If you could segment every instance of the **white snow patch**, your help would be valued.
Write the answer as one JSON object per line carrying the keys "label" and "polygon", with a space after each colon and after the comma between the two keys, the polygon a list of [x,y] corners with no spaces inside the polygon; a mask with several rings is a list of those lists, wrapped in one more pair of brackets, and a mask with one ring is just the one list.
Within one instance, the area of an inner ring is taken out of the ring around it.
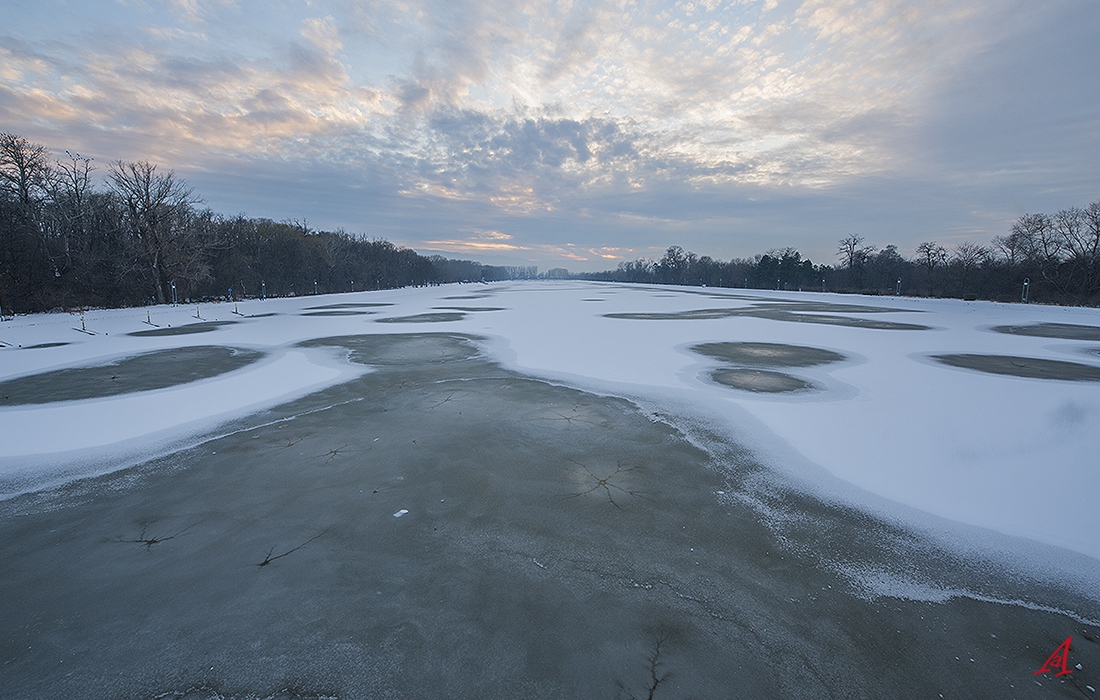
{"label": "white snow patch", "polygon": [[36,456],[101,447],[155,434],[165,437],[170,433],[196,433],[231,419],[313,392],[354,375],[346,363],[339,367],[321,351],[310,352],[298,349],[285,351],[277,357],[269,358],[223,376],[170,388],[111,397],[0,409],[0,458]]}
{"label": "white snow patch", "polygon": [[[168,389],[96,400],[0,409],[0,476],[30,468],[80,476],[70,465],[83,450],[145,455],[152,445],[187,436],[343,380],[361,370],[323,352],[293,347],[299,341],[327,336],[372,333],[462,332],[484,337],[486,350],[507,367],[595,392],[632,398],[675,425],[677,411],[703,416],[749,446],[767,464],[824,495],[945,532],[956,522],[969,548],[982,528],[997,533],[997,549],[1014,542],[1033,559],[1040,549],[1081,572],[1100,563],[1100,469],[1096,469],[1100,414],[1100,384],[1015,378],[946,367],[929,359],[935,353],[986,353],[1100,364],[1099,343],[998,334],[990,327],[1047,322],[1100,326],[1100,310],[941,300],[773,292],[728,290],[571,282],[535,282],[411,289],[238,303],[242,319],[226,304],[202,305],[203,318],[239,321],[205,334],[136,339],[125,334],[146,328],[146,309],[90,311],[85,316],[93,337],[74,331],[81,319],[57,313],[18,318],[0,325],[0,379],[188,344],[255,348],[272,354],[265,361],[219,377]],[[844,362],[790,371],[822,388],[803,394],[754,394],[712,384],[705,373],[721,363],[689,351],[693,344],[720,341],[788,343],[832,350],[850,358]],[[691,320],[638,320],[606,318],[603,314],[739,308],[780,300],[889,307],[901,312],[829,314],[927,325],[933,330],[880,330],[743,317]],[[374,319],[428,312],[445,305],[506,307],[444,324],[377,324]],[[307,307],[346,302],[389,302],[370,316],[304,317]],[[194,308],[153,307],[149,317],[161,326],[193,323]],[[17,346],[69,341],[67,346],[29,350]],[[474,291],[490,295],[484,299],[446,300]],[[954,593],[909,591],[907,595],[941,596]],[[1092,563],[1082,568],[1080,554]]]}

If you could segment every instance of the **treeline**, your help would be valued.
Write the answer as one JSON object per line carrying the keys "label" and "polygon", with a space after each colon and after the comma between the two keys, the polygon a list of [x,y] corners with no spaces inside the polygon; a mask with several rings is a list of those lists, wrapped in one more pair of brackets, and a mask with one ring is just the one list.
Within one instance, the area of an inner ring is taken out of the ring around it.
{"label": "treeline", "polygon": [[[455,282],[537,278],[535,267],[488,266],[472,261],[423,256],[380,239],[370,240],[342,231],[313,231],[304,223],[217,214],[208,209],[183,181],[149,163],[116,161],[107,167],[102,187],[95,186],[93,160],[74,154],[53,162],[46,148],[10,133],[0,133],[0,314],[89,306],[110,307],[217,298],[299,295]],[[644,259],[621,263],[615,271],[571,275],[576,278],[629,282],[935,296],[1012,301],[1024,299],[1049,303],[1100,305],[1100,200],[1083,207],[1072,207],[1053,214],[1029,214],[1019,218],[1008,233],[985,245],[967,242],[948,247],[931,240],[918,246],[912,259],[902,256],[893,244],[878,250],[856,234],[839,241],[836,265],[815,264],[790,247],[727,262],[670,247],[659,261]],[[564,268],[547,271],[546,278],[570,277]]]}
{"label": "treeline", "polygon": [[428,258],[444,278],[450,281],[497,281],[523,279],[535,279],[539,277],[537,266],[494,266],[484,265],[476,261],[448,259],[438,255],[433,255]]}
{"label": "treeline", "polygon": [[889,294],[1088,305],[1100,305],[1100,200],[1083,207],[1072,207],[1053,214],[1030,214],[1018,218],[1007,235],[995,237],[988,246],[964,241],[949,248],[932,241],[919,244],[912,259],[902,256],[893,244],[880,249],[866,244],[864,238],[854,234],[838,242],[836,265],[814,264],[793,248],[774,250],[746,259],[735,259],[725,262],[689,252],[672,245],[660,260],[642,259],[620,263],[617,270],[574,275],[581,279],[764,289],[833,291],[846,293]]}
{"label": "treeline", "polygon": [[206,299],[299,295],[457,282],[536,277],[537,269],[489,266],[475,262],[423,256],[380,239],[370,240],[341,231],[316,231],[299,222],[277,222],[266,218],[226,217],[201,207],[202,202],[183,181],[149,163],[116,161],[107,167],[103,187],[96,187],[93,160],[73,153],[62,161],[52,161],[46,148],[13,134],[0,133],[0,314],[89,306],[112,307]]}

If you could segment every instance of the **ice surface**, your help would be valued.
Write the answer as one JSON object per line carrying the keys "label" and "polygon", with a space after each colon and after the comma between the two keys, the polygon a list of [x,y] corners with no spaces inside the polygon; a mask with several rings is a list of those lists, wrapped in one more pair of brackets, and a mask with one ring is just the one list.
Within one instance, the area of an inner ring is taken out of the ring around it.
{"label": "ice surface", "polygon": [[[494,283],[458,294],[453,286],[237,303],[243,318],[228,304],[202,306],[204,319],[240,321],[196,336],[132,337],[127,334],[148,328],[144,308],[87,312],[89,336],[75,331],[81,321],[63,313],[21,317],[0,324],[0,380],[184,344],[250,347],[270,356],[250,367],[189,385],[96,400],[0,409],[0,468],[37,456],[40,469],[50,469],[83,450],[196,434],[210,426],[346,379],[356,369],[321,351],[293,345],[322,336],[400,332],[401,321],[446,321],[435,328],[482,335],[495,358],[513,369],[591,390],[624,396],[710,418],[808,486],[893,512],[902,518],[924,513],[1068,549],[1100,560],[1100,475],[1095,454],[1100,427],[1100,384],[997,375],[945,366],[932,358],[946,354],[997,355],[1098,365],[1095,341],[994,331],[1006,327],[1100,327],[1099,310],[924,299],[853,297],[826,294],[720,290],[570,282]],[[724,363],[690,352],[699,343],[775,343],[817,348],[842,355],[846,360],[791,372],[818,390],[788,394],[752,393],[714,384],[707,377]],[[375,316],[306,317],[299,314],[318,307],[354,309],[350,304],[388,304]],[[476,298],[490,303],[494,313],[445,314],[435,310],[456,298]],[[194,307],[153,307],[151,319],[162,327],[186,325]]]}
{"label": "ice surface", "polygon": [[[199,334],[140,336],[145,309],[87,313],[88,336],[65,314],[24,317],[0,324],[0,381],[89,367],[175,348],[242,348],[264,359],[192,382],[110,396],[67,391],[81,400],[0,407],[0,558],[9,563],[0,579],[4,691],[13,697],[645,697],[655,666],[672,674],[655,697],[1009,697],[1069,633],[1097,638],[1100,559],[1096,559],[1093,450],[1098,399],[1096,383],[1010,376],[945,365],[934,356],[958,354],[1100,363],[1088,339],[992,331],[995,326],[1097,326],[1096,311],[909,300],[763,294],[566,282],[434,288],[237,303],[244,316]],[[810,386],[799,393],[763,394],[715,384],[708,377],[724,368],[775,366]],[[501,310],[434,323],[385,325],[374,318],[421,318],[458,290]],[[372,316],[307,316],[311,306],[386,303]],[[1094,684],[1100,644],[1074,648],[1080,681]],[[153,323],[183,327],[195,310],[154,307]],[[208,305],[201,315],[214,322],[233,307]]]}

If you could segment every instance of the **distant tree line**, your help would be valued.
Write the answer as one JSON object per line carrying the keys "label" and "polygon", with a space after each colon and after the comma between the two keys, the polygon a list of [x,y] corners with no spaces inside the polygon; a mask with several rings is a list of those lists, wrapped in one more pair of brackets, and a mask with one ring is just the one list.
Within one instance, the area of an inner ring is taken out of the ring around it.
{"label": "distant tree line", "polygon": [[148,162],[115,161],[106,167],[105,187],[96,187],[93,160],[70,152],[64,160],[53,161],[45,147],[10,133],[0,133],[0,311],[6,314],[83,306],[113,307],[215,298],[299,295],[457,282],[537,277],[536,268],[486,266],[476,262],[423,256],[380,239],[369,240],[346,232],[314,231],[301,222],[219,215],[201,206],[201,201],[184,181]]}
{"label": "distant tree line", "polygon": [[484,281],[488,282],[517,279],[535,279],[539,278],[537,266],[488,266],[475,261],[448,259],[438,255],[433,255],[428,258],[444,278],[450,281]]}
{"label": "distant tree line", "polygon": [[866,244],[864,237],[852,234],[838,242],[836,265],[816,265],[791,247],[761,253],[748,260],[736,258],[726,262],[688,252],[678,246],[671,246],[660,260],[641,259],[620,263],[617,270],[574,275],[578,278],[595,280],[789,290],[806,290],[1018,301],[1100,306],[1100,200],[1083,207],[1072,207],[1053,214],[1029,214],[1018,218],[1007,235],[995,237],[989,246],[964,241],[949,248],[932,241],[920,243],[911,259],[901,255],[893,244],[880,249]]}
{"label": "distant tree line", "polygon": [[[121,306],[215,298],[299,295],[469,281],[540,278],[535,267],[487,266],[474,261],[423,256],[380,239],[367,239],[342,231],[314,231],[302,222],[220,215],[200,206],[202,202],[183,181],[147,162],[116,161],[107,166],[103,187],[95,186],[93,160],[70,152],[64,160],[52,161],[46,148],[13,134],[0,133],[0,312],[30,312],[82,306]],[[964,241],[949,248],[932,241],[919,244],[912,259],[902,256],[893,244],[879,250],[854,233],[838,242],[836,265],[815,264],[790,247],[725,262],[670,246],[659,261],[644,259],[620,263],[617,270],[573,275],[558,267],[540,277],[733,287],[918,295],[1014,301],[1026,296],[1035,302],[1100,305],[1100,200],[1052,214],[1026,214],[1016,221],[1007,235],[995,237],[988,246]]]}

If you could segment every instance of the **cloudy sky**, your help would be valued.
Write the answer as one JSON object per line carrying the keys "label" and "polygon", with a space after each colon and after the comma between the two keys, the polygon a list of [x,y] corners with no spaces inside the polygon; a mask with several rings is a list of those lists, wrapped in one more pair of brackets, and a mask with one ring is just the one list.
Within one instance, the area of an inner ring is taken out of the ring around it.
{"label": "cloudy sky", "polygon": [[151,160],[185,178],[216,212],[308,221],[313,228],[344,228],[418,249],[493,263],[604,270],[638,257],[658,257],[669,244],[725,260],[792,245],[817,262],[835,262],[836,240],[853,232],[880,247],[893,243],[906,255],[921,241],[986,243],[1024,212],[1051,211],[1100,199],[1100,3],[1096,0],[662,0],[431,0],[268,2],[241,0],[4,1],[0,8],[0,130],[95,158],[101,174],[112,159]]}

